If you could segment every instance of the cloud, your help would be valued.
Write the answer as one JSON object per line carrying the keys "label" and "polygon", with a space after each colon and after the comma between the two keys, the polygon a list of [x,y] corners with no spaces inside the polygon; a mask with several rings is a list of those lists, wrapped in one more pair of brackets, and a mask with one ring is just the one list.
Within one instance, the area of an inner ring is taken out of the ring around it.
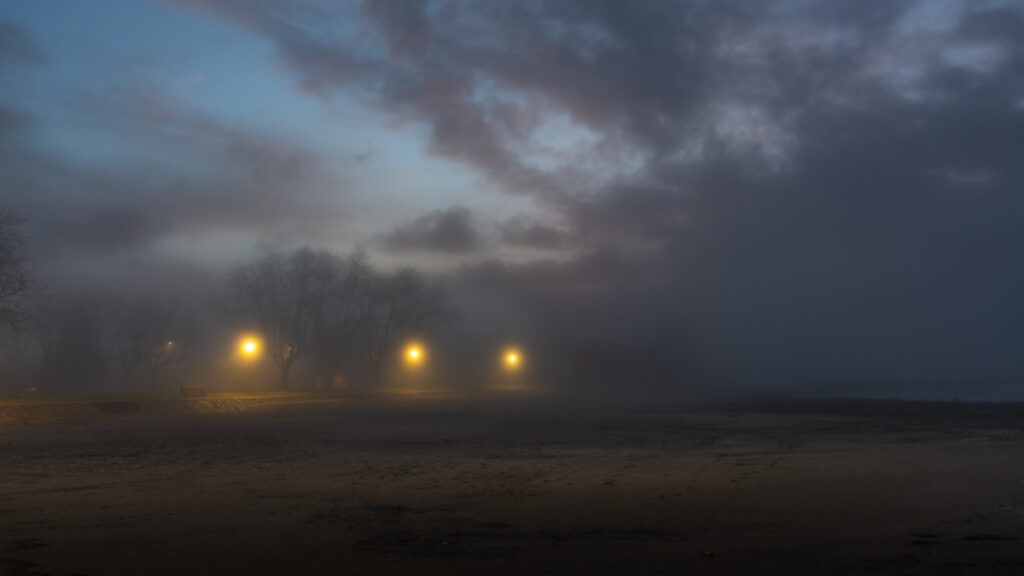
{"label": "cloud", "polygon": [[[13,23],[0,19],[0,89],[8,79],[4,65],[10,63],[42,64],[45,60],[43,53],[32,39]],[[0,103],[0,147],[11,144],[19,144],[21,139],[31,131],[35,124],[34,119],[30,113],[19,107],[11,107],[9,102]]]}
{"label": "cloud", "polygon": [[42,51],[34,41],[15,24],[4,20],[0,20],[0,64],[7,62],[20,62],[36,64],[44,63],[45,59]]}
{"label": "cloud", "polygon": [[26,112],[0,106],[0,146],[4,145],[7,140],[14,140],[30,132],[34,125],[34,121],[31,115]]}
{"label": "cloud", "polygon": [[[186,257],[178,252],[206,242],[202,253],[189,256],[209,264],[231,258],[231,252],[251,246],[259,238],[288,238],[292,241],[344,246],[359,240],[345,235],[344,194],[337,192],[345,176],[323,161],[318,154],[277,134],[231,125],[146,86],[107,86],[100,95],[88,91],[79,94],[72,112],[103,125],[107,137],[115,141],[124,154],[114,162],[103,160],[76,160],[38,144],[40,128],[27,113],[0,108],[0,188],[13,192],[5,200],[8,207],[29,218],[33,254],[43,273],[86,283],[108,275],[129,276],[136,265],[117,267],[113,263],[153,259],[166,262]],[[160,265],[147,266],[159,273]]]}
{"label": "cloud", "polygon": [[[725,382],[777,388],[844,376],[849,381],[1012,381],[1024,372],[1011,347],[1024,335],[1024,316],[1014,310],[1012,292],[1024,286],[1024,276],[1011,263],[1024,255],[1024,198],[1018,193],[1024,174],[1015,156],[1024,144],[1024,118],[1016,104],[1022,89],[1022,14],[1017,8],[969,9],[944,30],[927,33],[932,54],[954,54],[972,42],[986,45],[976,62],[938,57],[909,50],[918,32],[906,30],[906,7],[829,9],[752,18],[729,10],[693,15],[704,31],[693,35],[661,33],[644,7],[614,20],[615,7],[552,7],[578,21],[593,17],[607,42],[585,58],[560,42],[559,34],[545,38],[544,25],[521,14],[486,48],[464,47],[480,56],[480,74],[516,91],[526,87],[543,97],[541,111],[553,104],[626,150],[639,147],[650,152],[639,168],[565,195],[552,205],[574,241],[601,251],[616,245],[620,260],[594,258],[524,267],[483,267],[477,274],[500,276],[500,282],[474,284],[474,291],[495,291],[495,304],[519,300],[541,334],[556,334],[563,351],[597,333],[606,341],[577,356],[581,365],[630,342],[644,342],[632,359],[671,354],[673,339],[693,340],[701,358],[692,361]],[[688,37],[695,62],[662,43],[663,54],[647,45]],[[615,58],[652,73],[633,83]],[[502,45],[501,34],[528,37],[522,50]],[[437,52],[463,69],[457,43]],[[716,101],[725,100],[743,114],[716,116]],[[595,325],[594,318],[624,308],[612,326]],[[695,85],[675,88],[670,69]],[[521,238],[528,227],[512,225],[508,239]],[[548,186],[569,172],[538,178]],[[511,151],[513,138],[494,138]],[[577,276],[585,261],[593,274]],[[608,281],[621,275],[629,280],[623,285]],[[481,31],[461,38],[490,37]]]}
{"label": "cloud", "polygon": [[[542,215],[537,221],[496,216],[496,243],[467,208],[438,209],[377,237],[393,253],[436,252],[494,257],[450,277],[482,325],[508,321],[578,368],[575,377],[618,379],[629,372],[685,385],[697,376],[725,384],[781,388],[836,378],[912,382],[950,380],[1014,381],[1024,377],[1024,364],[1013,347],[1024,338],[1024,316],[1017,305],[1024,281],[1019,263],[1024,256],[1024,165],[1018,160],[1024,145],[1024,12],[1014,3],[976,3],[937,14],[929,2],[628,3],[612,0],[500,3],[472,1],[372,2],[356,5],[182,0],[177,3],[240,25],[270,41],[301,94],[326,102],[354,100],[382,115],[397,134],[418,138],[426,154],[470,167],[483,177],[481,185],[515,196]],[[44,215],[48,242],[86,247],[147,246],[168,235],[215,229],[270,231],[310,238],[340,227],[324,196],[325,158],[281,138],[239,128],[181,106],[133,94],[112,128],[143,130],[146,141],[210,158],[226,170],[181,179],[169,170],[152,179],[121,171],[96,171],[40,157],[0,159],[0,185],[27,190],[17,200]],[[533,261],[512,264],[496,258],[511,246],[538,249]],[[29,125],[0,116],[0,132]],[[47,211],[41,199],[64,201],[62,211]]]}
{"label": "cloud", "polygon": [[529,221],[521,217],[517,217],[500,224],[499,231],[501,243],[512,246],[523,247],[547,250],[562,248],[570,242],[570,237],[568,233],[555,227]]}
{"label": "cloud", "polygon": [[399,226],[394,230],[380,237],[381,244],[387,249],[394,252],[421,251],[429,251],[452,254],[471,252],[481,247],[482,239],[474,224],[472,212],[465,207],[457,206],[448,209],[435,211],[420,217],[413,221]]}

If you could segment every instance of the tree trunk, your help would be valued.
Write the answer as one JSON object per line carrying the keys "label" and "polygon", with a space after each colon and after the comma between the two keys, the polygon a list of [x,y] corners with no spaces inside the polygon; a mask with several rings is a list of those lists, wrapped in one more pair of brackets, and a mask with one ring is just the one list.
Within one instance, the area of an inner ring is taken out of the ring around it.
{"label": "tree trunk", "polygon": [[324,390],[329,391],[333,389],[333,383],[336,370],[332,362],[325,370],[325,380],[323,388]]}
{"label": "tree trunk", "polygon": [[382,375],[383,369],[383,357],[377,357],[372,360],[372,379],[374,388],[379,388],[381,384]]}
{"label": "tree trunk", "polygon": [[290,370],[294,361],[294,358],[289,358],[280,364],[280,374],[279,385],[280,389],[285,390],[289,388],[289,380]]}

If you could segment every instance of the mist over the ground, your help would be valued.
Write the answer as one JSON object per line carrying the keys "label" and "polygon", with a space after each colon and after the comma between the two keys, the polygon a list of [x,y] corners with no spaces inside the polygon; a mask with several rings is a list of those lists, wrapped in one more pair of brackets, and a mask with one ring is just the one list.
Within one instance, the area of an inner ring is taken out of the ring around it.
{"label": "mist over the ground", "polygon": [[478,379],[499,347],[513,343],[528,351],[534,376],[552,387],[640,398],[700,391],[1006,399],[1022,397],[1024,328],[1024,2],[1001,0],[702,2],[559,1],[516,3],[475,1],[259,2],[193,0],[11,3],[0,7],[0,206],[25,218],[26,250],[35,274],[50,294],[156,293],[180,299],[216,334],[220,320],[211,312],[230,270],[270,247],[286,251],[306,244],[345,255],[361,247],[381,271],[413,266],[443,285],[461,318],[437,340],[445,377],[461,381]]}

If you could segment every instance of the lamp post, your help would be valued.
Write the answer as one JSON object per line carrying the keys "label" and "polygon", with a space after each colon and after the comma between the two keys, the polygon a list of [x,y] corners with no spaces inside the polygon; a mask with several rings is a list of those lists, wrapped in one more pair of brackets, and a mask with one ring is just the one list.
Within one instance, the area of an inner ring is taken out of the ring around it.
{"label": "lamp post", "polygon": [[517,348],[513,347],[509,347],[502,352],[501,359],[502,368],[507,372],[512,373],[518,372],[522,367],[524,359],[523,353]]}
{"label": "lamp post", "polygon": [[256,372],[256,361],[260,354],[262,348],[260,339],[253,335],[249,334],[240,336],[237,345],[237,355],[245,364],[252,365],[248,369],[250,373],[247,379],[247,387],[250,394],[253,390],[253,382]]}
{"label": "lamp post", "polygon": [[403,356],[404,358],[404,362],[408,367],[413,368],[420,366],[426,361],[426,348],[419,342],[411,342],[406,345]]}

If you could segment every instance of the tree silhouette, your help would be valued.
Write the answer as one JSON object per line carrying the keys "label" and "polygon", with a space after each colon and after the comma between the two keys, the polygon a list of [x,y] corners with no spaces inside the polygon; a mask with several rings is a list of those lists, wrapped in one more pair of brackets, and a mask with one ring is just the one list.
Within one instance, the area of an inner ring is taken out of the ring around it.
{"label": "tree silhouette", "polygon": [[363,305],[359,326],[362,349],[370,365],[374,384],[380,383],[384,367],[405,340],[415,337],[427,337],[455,320],[458,315],[445,294],[440,288],[427,282],[420,274],[410,268],[404,268],[392,274],[376,277],[371,283]]}
{"label": "tree silhouette", "polygon": [[176,302],[147,295],[134,298],[118,298],[111,316],[111,337],[121,371],[122,388],[126,388],[131,372],[138,367],[146,368],[150,382],[150,391],[156,391],[161,369],[170,364],[179,362],[186,347],[186,323],[183,309]]}
{"label": "tree silhouette", "polygon": [[279,370],[279,386],[283,389],[287,388],[292,367],[297,360],[314,351],[316,344],[316,329],[331,293],[337,283],[337,258],[325,250],[315,251],[306,246],[288,253],[267,252],[254,261],[237,268],[230,273],[226,281],[224,308],[234,320],[247,328],[259,332],[265,340],[265,351]]}
{"label": "tree silhouette", "polygon": [[356,252],[345,260],[337,259],[335,263],[335,274],[332,287],[314,326],[314,336],[316,343],[316,352],[324,372],[326,387],[330,388],[336,376],[340,375],[344,360],[358,341],[361,305],[365,300],[371,287],[374,274],[365,252]]}
{"label": "tree silhouette", "polygon": [[8,211],[0,209],[0,328],[19,332],[27,326],[30,298],[33,292],[33,284],[31,275],[23,254],[25,238],[21,228],[26,220]]}

